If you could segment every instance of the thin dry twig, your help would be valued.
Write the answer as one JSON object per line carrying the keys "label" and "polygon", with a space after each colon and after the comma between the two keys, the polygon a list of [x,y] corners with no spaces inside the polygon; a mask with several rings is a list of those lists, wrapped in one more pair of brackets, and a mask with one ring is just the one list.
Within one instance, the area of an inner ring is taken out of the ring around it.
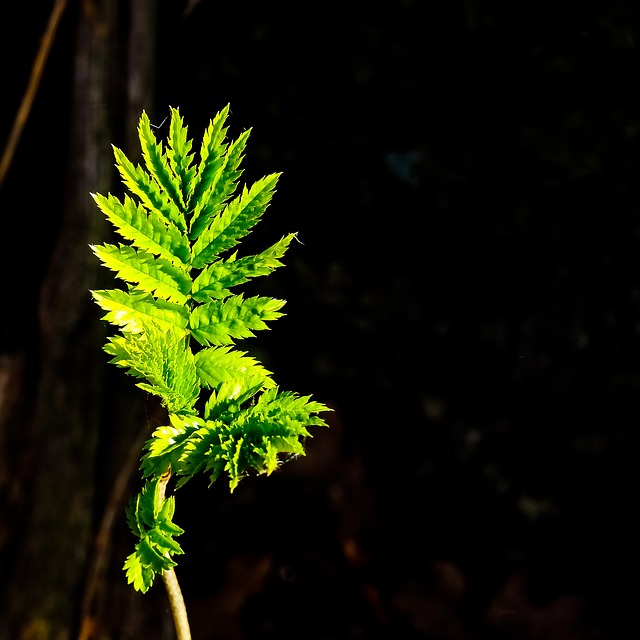
{"label": "thin dry twig", "polygon": [[56,0],[52,9],[49,20],[33,65],[30,78],[7,141],[0,163],[0,186],[1,188],[10,166],[19,140],[30,113],[51,47],[53,43],[58,26],[67,4],[67,0]]}

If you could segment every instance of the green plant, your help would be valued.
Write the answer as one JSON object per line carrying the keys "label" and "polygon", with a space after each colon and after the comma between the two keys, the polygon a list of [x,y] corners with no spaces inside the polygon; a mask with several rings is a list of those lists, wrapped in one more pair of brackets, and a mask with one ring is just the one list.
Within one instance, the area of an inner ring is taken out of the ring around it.
{"label": "green plant", "polygon": [[[112,362],[138,380],[138,387],[159,397],[168,414],[167,424],[156,428],[144,448],[140,463],[144,485],[127,507],[127,521],[138,542],[125,563],[126,577],[136,590],[147,592],[158,573],[164,578],[173,607],[184,608],[173,570],[176,555],[184,552],[175,538],[184,531],[173,522],[175,500],[166,494],[167,481],[174,476],[177,489],[199,472],[208,474],[211,483],[226,475],[232,492],[247,473],[273,473],[288,454],[304,454],[303,442],[310,426],[327,424],[317,414],[329,410],[324,405],[292,392],[279,390],[270,373],[255,359],[235,347],[236,341],[248,338],[282,315],[283,300],[260,296],[246,297],[232,288],[276,270],[295,234],[287,235],[257,255],[238,256],[234,248],[251,231],[268,207],[280,174],[269,174],[248,187],[238,188],[241,161],[250,131],[245,131],[235,141],[227,142],[227,106],[212,119],[203,136],[197,165],[188,133],[178,110],[172,108],[167,145],[158,143],[144,111],[138,129],[144,166],[135,165],[115,146],[116,167],[132,197],[92,194],[97,205],[126,243],[91,246],[98,259],[127,284],[125,289],[92,290],[93,298],[106,313],[103,318],[119,329],[104,347]],[[184,617],[182,633],[176,616],[179,638],[190,638],[185,613],[173,613]]]}

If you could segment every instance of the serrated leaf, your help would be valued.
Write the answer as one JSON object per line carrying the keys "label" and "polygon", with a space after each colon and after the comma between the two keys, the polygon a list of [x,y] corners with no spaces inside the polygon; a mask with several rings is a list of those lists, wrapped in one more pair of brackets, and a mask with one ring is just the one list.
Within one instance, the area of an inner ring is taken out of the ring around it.
{"label": "serrated leaf", "polygon": [[160,546],[150,535],[148,535],[140,539],[136,546],[136,551],[141,564],[151,569],[156,573],[160,573],[163,571],[176,566],[176,563],[171,557],[160,552],[159,549],[165,549],[164,545]]}
{"label": "serrated leaf", "polygon": [[140,494],[134,495],[136,496],[131,497],[126,507],[125,512],[127,523],[131,531],[138,537],[144,535],[145,529],[144,524],[141,520],[141,514],[139,508]]}
{"label": "serrated leaf", "polygon": [[165,532],[172,535],[180,535],[184,533],[183,529],[171,521],[169,520],[163,520],[159,525],[160,529]]}
{"label": "serrated leaf", "polygon": [[147,457],[156,457],[163,456],[182,446],[187,439],[188,435],[184,428],[180,429],[172,426],[162,426],[153,431],[152,437],[145,447],[148,449]]}
{"label": "serrated leaf", "polygon": [[289,234],[260,254],[236,259],[236,253],[224,261],[219,260],[203,269],[193,283],[192,292],[193,299],[199,302],[205,302],[215,299],[222,299],[230,295],[230,288],[248,281],[253,278],[267,275],[282,265],[279,259],[283,256],[295,234]]}
{"label": "serrated leaf", "polygon": [[123,567],[125,571],[128,584],[132,584],[135,590],[146,593],[153,583],[155,575],[154,571],[148,567],[143,565],[137,552],[132,552],[127,558]]}
{"label": "serrated leaf", "polygon": [[124,203],[112,195],[105,197],[98,194],[91,194],[98,207],[113,224],[119,234],[124,238],[131,241],[138,247],[178,265],[186,265],[190,258],[190,246],[188,240],[175,225],[157,213],[155,208],[147,211],[142,204],[137,204],[129,197],[125,195]]}
{"label": "serrated leaf", "polygon": [[202,385],[214,389],[227,380],[242,378],[253,381],[249,386],[259,383],[267,388],[275,385],[270,377],[271,373],[267,370],[255,359],[247,356],[244,351],[233,351],[228,347],[216,347],[204,348],[195,354],[195,364],[197,373]]}
{"label": "serrated leaf", "polygon": [[185,231],[182,214],[174,201],[166,196],[160,184],[153,179],[142,167],[133,165],[122,151],[114,146],[113,150],[116,161],[116,166],[126,186],[141,199],[142,204],[150,211],[156,212],[164,218],[166,222],[175,225],[180,231]]}
{"label": "serrated leaf", "polygon": [[225,422],[229,423],[228,414],[234,411],[238,412],[242,410],[241,407],[265,388],[261,381],[243,377],[241,378],[233,378],[224,380],[212,393],[204,408],[203,415],[206,420],[217,420],[225,416]]}
{"label": "serrated leaf", "polygon": [[[202,423],[198,418],[191,416],[181,416],[170,414],[171,425],[158,427],[153,433],[150,439],[146,442],[144,447],[147,452],[142,459],[142,467],[145,476],[161,475],[171,468],[176,471],[180,457],[192,434],[200,428]],[[172,512],[168,517],[172,517]]]}
{"label": "serrated leaf", "polygon": [[179,189],[185,208],[188,206],[191,185],[197,169],[192,165],[194,154],[190,153],[192,146],[192,142],[188,137],[188,129],[184,124],[178,109],[171,108],[171,115],[168,147],[166,151],[166,155],[172,172],[178,182]]}
{"label": "serrated leaf", "polygon": [[169,535],[165,534],[159,527],[157,527],[149,531],[149,541],[158,547],[172,553],[183,554],[184,552],[180,545]]}
{"label": "serrated leaf", "polygon": [[208,459],[211,447],[219,442],[219,438],[216,432],[220,424],[212,420],[208,420],[195,432],[194,432],[185,447],[179,462],[180,468],[180,474],[184,477],[177,484],[177,489],[181,486],[193,476],[203,470]]}
{"label": "serrated leaf", "polygon": [[159,506],[157,505],[158,493],[158,484],[160,481],[160,476],[152,481],[144,484],[142,489],[137,495],[133,497],[130,503],[130,508],[134,510],[140,532],[139,537],[143,537],[146,531],[155,525],[156,515]]}
{"label": "serrated leaf", "polygon": [[191,239],[197,238],[213,217],[220,213],[236,189],[242,170],[238,169],[251,129],[243,133],[224,150],[224,156],[215,161],[215,174],[212,166],[211,178],[208,182],[208,187],[199,198],[195,207],[189,235]]}
{"label": "serrated leaf", "polygon": [[192,248],[192,267],[197,268],[202,268],[213,261],[220,253],[233,247],[255,226],[267,208],[273,195],[277,181],[281,174],[271,174],[254,183],[249,190],[245,186],[241,195],[233,199],[220,214],[216,215],[204,231],[199,235]]}
{"label": "serrated leaf", "polygon": [[[192,217],[190,221],[190,237],[194,237],[192,233],[198,234],[193,225],[199,226],[198,220],[205,204],[213,197],[211,192],[215,192],[215,186],[221,175],[221,171],[226,162],[225,154],[227,147],[225,140],[227,129],[224,125],[229,112],[229,105],[226,105],[210,122],[204,134],[200,150],[200,162],[190,190],[189,208],[192,212]],[[205,197],[208,192],[209,196]]]}
{"label": "serrated leaf", "polygon": [[170,556],[175,553],[184,553],[181,547],[172,537],[183,533],[182,529],[171,521],[174,511],[174,496],[164,498],[160,491],[161,478],[159,476],[153,480],[146,482],[141,492],[131,500],[128,508],[127,517],[131,530],[139,539],[134,552],[127,559],[124,567],[127,573],[127,579],[136,588],[144,592],[152,585],[154,575],[175,566],[175,562]]}
{"label": "serrated leaf", "polygon": [[169,262],[161,258],[157,258],[141,249],[137,250],[129,246],[104,244],[100,246],[91,245],[92,250],[105,266],[116,272],[117,276],[121,279],[136,286],[137,289],[153,294],[158,298],[181,305],[186,303],[191,286],[191,279],[185,271],[174,266]]}
{"label": "serrated leaf", "polygon": [[108,312],[103,319],[121,328],[124,332],[137,333],[142,332],[145,323],[154,322],[167,330],[174,329],[185,330],[188,325],[189,311],[186,307],[162,300],[155,300],[148,293],[134,290],[129,293],[116,289],[111,290],[95,290],[91,292],[94,299],[101,308]]}
{"label": "serrated leaf", "polygon": [[[180,463],[182,469],[191,474],[203,469],[209,472],[212,483],[223,474],[228,478],[231,492],[236,488],[240,480],[250,472],[270,474],[281,465],[286,456],[304,456],[303,440],[310,435],[306,427],[310,424],[325,424],[313,412],[324,405],[310,401],[308,396],[300,396],[287,392],[281,392],[276,388],[266,391],[249,405],[243,408],[243,399],[225,402],[222,397],[234,396],[234,391],[230,388],[217,399],[214,422],[205,421],[204,426],[196,432],[185,447]],[[221,390],[230,382],[221,384]]]}
{"label": "serrated leaf", "polygon": [[284,314],[278,311],[286,304],[284,300],[256,296],[244,300],[241,294],[229,298],[224,301],[213,301],[195,308],[190,317],[189,323],[193,337],[202,344],[225,345],[232,344],[235,340],[254,336],[254,331],[268,328],[265,322],[279,318]]}
{"label": "serrated leaf", "polygon": [[186,223],[184,215],[185,205],[180,188],[180,181],[172,172],[167,159],[163,151],[162,145],[158,143],[151,129],[150,122],[147,114],[143,111],[139,122],[138,131],[144,160],[149,173],[176,207],[174,214],[176,218],[172,220],[180,230],[186,231]]}
{"label": "serrated leaf", "polygon": [[163,403],[171,413],[190,413],[198,397],[200,387],[193,356],[190,349],[186,348],[182,333],[173,329],[163,331],[154,324],[150,323],[144,326],[144,335],[129,347],[129,362],[149,383],[138,383],[139,387],[160,397]]}

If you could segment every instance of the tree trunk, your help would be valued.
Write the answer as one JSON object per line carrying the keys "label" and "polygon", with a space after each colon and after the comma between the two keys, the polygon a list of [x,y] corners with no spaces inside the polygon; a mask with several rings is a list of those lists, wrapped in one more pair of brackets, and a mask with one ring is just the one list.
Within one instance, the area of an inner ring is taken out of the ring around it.
{"label": "tree trunk", "polygon": [[[107,193],[112,189],[115,175],[111,150],[116,120],[129,130],[131,121],[151,95],[151,65],[153,53],[153,3],[148,0],[135,0],[125,5],[132,11],[122,22],[128,25],[123,44],[119,40],[117,0],[95,0],[84,3],[78,12],[73,71],[69,164],[64,210],[50,264],[42,286],[38,305],[39,351],[36,362],[26,363],[24,354],[0,357],[0,456],[7,458],[17,450],[28,465],[29,483],[19,488],[28,495],[29,512],[15,516],[13,524],[23,521],[22,531],[6,547],[16,551],[11,567],[3,571],[7,585],[0,610],[0,639],[67,640],[83,632],[87,638],[97,637],[79,629],[87,614],[86,606],[96,604],[82,595],[95,567],[94,531],[105,531],[101,508],[114,502],[108,495],[119,473],[122,460],[105,464],[103,454],[125,455],[140,434],[140,417],[129,411],[133,418],[117,420],[117,402],[111,397],[108,359],[101,350],[107,332],[88,290],[111,285],[88,245],[109,240],[107,224],[90,197],[91,192]],[[32,433],[33,450],[18,450],[8,434],[19,430],[23,420],[24,433]],[[29,395],[26,370],[36,371],[35,393]],[[10,479],[0,473],[0,488],[9,496]],[[11,532],[0,527],[0,551],[9,536]]]}

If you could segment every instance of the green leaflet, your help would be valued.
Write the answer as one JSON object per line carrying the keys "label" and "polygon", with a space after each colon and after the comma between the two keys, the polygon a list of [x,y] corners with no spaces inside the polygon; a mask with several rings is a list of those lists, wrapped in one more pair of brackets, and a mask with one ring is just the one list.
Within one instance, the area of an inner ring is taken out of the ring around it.
{"label": "green leaflet", "polygon": [[165,197],[162,187],[156,179],[139,166],[134,167],[121,150],[113,147],[117,167],[123,179],[124,184],[130,189],[132,193],[140,198],[140,204],[151,213],[155,213],[161,216],[168,225],[180,227],[181,217],[178,207],[174,201]]}
{"label": "green leaflet", "polygon": [[263,388],[270,388],[276,384],[270,379],[271,373],[264,368],[257,360],[247,356],[245,352],[233,350],[229,347],[221,347],[202,348],[195,356],[195,366],[202,385],[211,388],[219,388],[222,383],[228,380],[243,379],[252,381],[249,386],[254,386],[257,380]]}
{"label": "green leaflet", "polygon": [[142,249],[137,250],[130,246],[117,246],[107,244],[97,247],[92,247],[95,253],[105,266],[113,270],[122,279],[134,285],[140,290],[153,294],[157,298],[183,305],[187,302],[191,286],[191,281],[188,275],[181,269],[175,267],[169,262],[161,258],[157,258]]}
{"label": "green leaflet", "polygon": [[144,291],[139,291],[134,289],[129,292],[116,289],[114,290],[99,290],[91,292],[94,299],[101,308],[108,313],[102,318],[121,328],[122,332],[139,333],[143,330],[144,323],[152,322],[166,329],[176,328],[186,330],[189,320],[189,308],[162,300],[156,299]]}
{"label": "green leaflet", "polygon": [[188,264],[190,256],[190,249],[188,241],[176,226],[166,220],[154,209],[148,210],[141,204],[137,204],[126,195],[123,203],[110,194],[107,198],[96,194],[92,194],[98,206],[107,217],[114,225],[118,233],[127,240],[134,241],[137,246],[178,265]]}
{"label": "green leaflet", "polygon": [[268,328],[267,324],[283,315],[284,300],[263,296],[245,297],[232,291],[235,287],[277,269],[295,234],[288,234],[255,255],[239,256],[236,247],[261,219],[273,197],[280,173],[270,174],[248,186],[239,184],[242,160],[250,131],[245,131],[235,140],[227,141],[228,105],[212,119],[203,136],[198,159],[179,111],[171,108],[167,145],[157,141],[146,113],[141,114],[138,130],[144,166],[134,165],[119,148],[113,148],[116,166],[128,193],[123,196],[92,194],[98,208],[113,225],[123,243],[90,246],[97,258],[121,280],[123,287],[90,292],[116,331],[104,345],[111,363],[125,370],[141,389],[158,397],[168,413],[168,422],[156,428],[144,447],[141,468],[145,485],[126,510],[129,527],[138,540],[124,567],[128,580],[138,591],[147,591],[156,575],[176,565],[172,555],[183,553],[174,537],[183,532],[173,521],[174,497],[161,497],[158,486],[165,473],[176,476],[178,488],[200,471],[207,474],[212,482],[225,476],[232,491],[247,474],[271,474],[291,454],[303,456],[308,427],[327,424],[317,415],[330,410],[306,396],[279,390],[269,371],[245,351],[235,350],[235,343]]}
{"label": "green leaflet", "polygon": [[183,466],[181,462],[185,447],[194,433],[202,426],[203,422],[200,418],[192,416],[179,416],[175,414],[169,414],[170,425],[162,426],[155,429],[151,437],[146,443],[144,448],[147,452],[142,458],[142,468],[144,476],[160,476],[170,469],[175,470]]}
{"label": "green leaflet", "polygon": [[[207,128],[203,137],[200,152],[200,161],[197,172],[191,187],[191,201],[195,205],[190,207],[194,212],[201,211],[206,204],[215,199],[212,195],[204,195],[213,190],[220,179],[220,171],[225,166],[227,145],[225,142],[227,129],[224,125],[229,112],[229,105],[228,105],[215,116]],[[193,228],[195,222],[200,216],[195,212],[190,222],[194,235],[198,236],[198,231]]]}
{"label": "green leaflet", "polygon": [[217,410],[216,420],[207,420],[201,428],[193,432],[186,445],[180,460],[185,475],[202,470],[209,472],[211,483],[223,475],[228,475],[230,490],[234,490],[242,478],[252,472],[270,474],[281,464],[281,454],[305,455],[302,440],[310,435],[306,426],[325,424],[322,420],[311,414],[327,409],[317,403],[309,402],[309,397],[302,397],[289,392],[281,392],[275,387],[263,393],[254,405],[241,409],[242,399],[224,402],[219,396],[215,403],[217,409],[222,403],[222,410]]}
{"label": "green leaflet", "polygon": [[228,114],[228,106],[213,121],[207,131],[203,140],[201,153],[200,178],[194,187],[191,202],[195,203],[193,207],[194,214],[190,222],[190,238],[197,238],[213,216],[220,212],[235,189],[242,171],[238,169],[250,133],[250,129],[241,134],[238,139],[228,145],[224,143],[223,138],[227,130],[223,125]]}
{"label": "green leaflet", "polygon": [[270,201],[280,174],[273,174],[254,183],[249,190],[244,186],[242,193],[228,204],[220,214],[216,215],[195,241],[192,250],[193,259],[192,263],[194,267],[199,268],[206,266],[220,253],[236,245],[240,238],[244,237],[259,220],[264,213]]}
{"label": "green leaflet", "polygon": [[152,586],[155,575],[176,565],[170,555],[175,554],[182,554],[183,550],[173,538],[185,532],[172,522],[175,508],[175,500],[173,496],[164,499],[159,492],[161,476],[146,483],[140,493],[132,497],[126,511],[127,521],[132,532],[136,534],[139,540],[133,553],[129,555],[124,564],[127,580],[135,589],[144,593]]}
{"label": "green leaflet", "polygon": [[186,339],[178,329],[163,330],[152,323],[147,323],[143,328],[142,334],[138,336],[129,334],[121,345],[127,353],[126,365],[135,372],[136,377],[145,378],[148,382],[137,383],[139,387],[159,397],[170,413],[183,414],[191,414],[199,394],[200,384],[197,374],[193,355],[190,349],[186,347]]}
{"label": "green leaflet", "polygon": [[266,321],[273,320],[283,315],[279,310],[285,304],[284,300],[261,297],[254,297],[244,300],[241,294],[221,300],[216,300],[196,307],[192,313],[189,321],[192,335],[201,344],[225,345],[233,343],[235,340],[254,336],[253,331],[267,328]]}
{"label": "green leaflet", "polygon": [[[170,220],[182,231],[186,230],[186,224],[184,212],[184,203],[180,188],[182,176],[176,175],[169,164],[167,156],[162,147],[157,141],[151,129],[150,122],[147,114],[143,112],[139,124],[138,130],[143,156],[148,172],[164,194],[175,207],[170,210],[172,214]],[[176,116],[174,111],[171,120],[171,129],[175,127],[174,121]]]}
{"label": "green leaflet", "polygon": [[192,296],[197,302],[205,302],[213,299],[224,298],[230,295],[230,288],[256,277],[267,275],[282,264],[279,260],[284,254],[295,234],[289,234],[269,248],[258,255],[248,256],[238,259],[236,252],[226,260],[218,260],[201,271],[193,283]]}
{"label": "green leaflet", "polygon": [[187,136],[188,132],[187,127],[183,125],[183,120],[176,109],[171,109],[172,116],[170,124],[169,145],[166,153],[172,172],[177,178],[181,201],[186,204],[189,202],[192,184],[196,169],[192,165],[194,154],[191,154],[192,142]]}

